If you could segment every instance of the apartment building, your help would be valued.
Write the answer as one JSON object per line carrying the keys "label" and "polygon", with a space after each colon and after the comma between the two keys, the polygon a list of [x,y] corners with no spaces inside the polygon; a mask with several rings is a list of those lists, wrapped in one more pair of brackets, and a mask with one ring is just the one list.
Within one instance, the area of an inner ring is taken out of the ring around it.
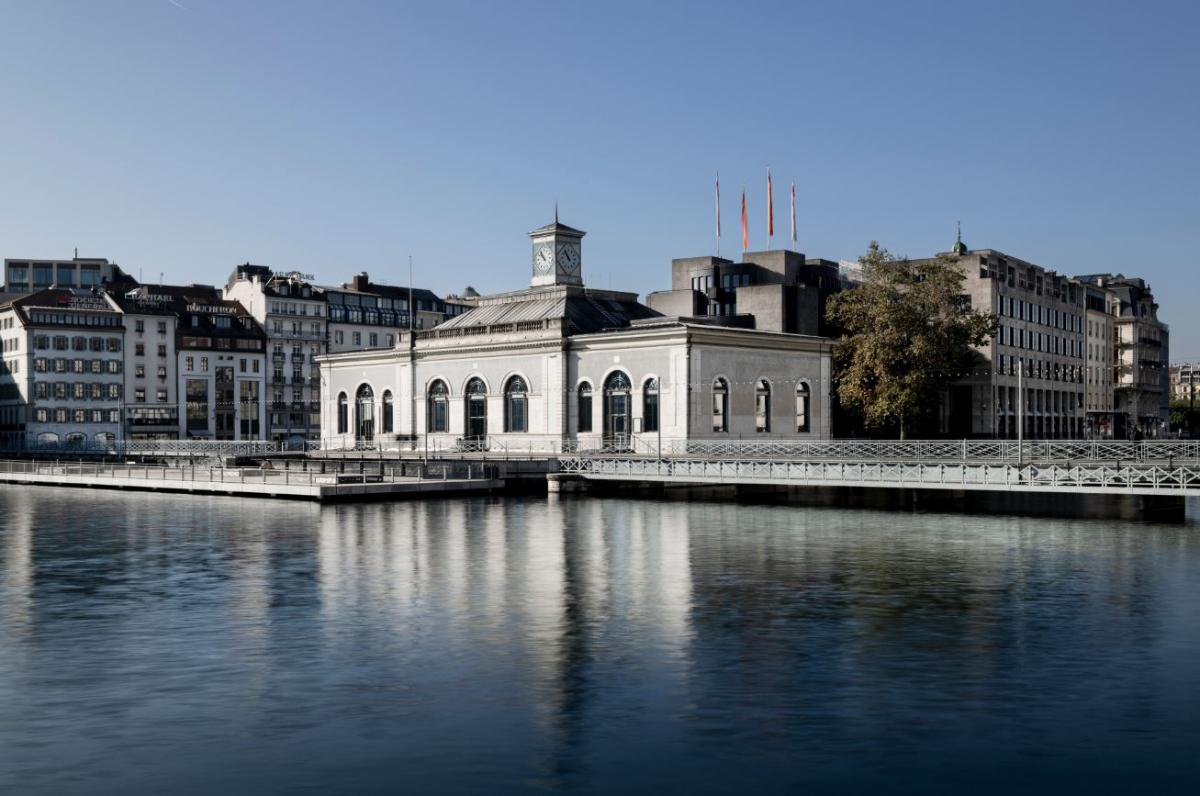
{"label": "apartment building", "polygon": [[112,441],[120,434],[124,391],[124,319],[117,306],[107,295],[89,290],[57,288],[38,291],[0,305],[0,336],[3,340],[3,366],[0,370],[0,436],[7,447],[21,447],[28,444],[80,445],[94,441]]}
{"label": "apartment building", "polygon": [[1084,283],[1086,310],[1086,377],[1085,400],[1086,422],[1085,433],[1089,438],[1110,439],[1114,437],[1114,367],[1115,337],[1113,320],[1115,313],[1115,297],[1101,286]]}
{"label": "apartment building", "polygon": [[978,358],[968,374],[954,382],[943,410],[941,430],[951,436],[1016,438],[1019,418],[1024,418],[1024,438],[1054,439],[1083,437],[1085,413],[1085,292],[1080,284],[1053,271],[993,249],[970,250],[959,238],[947,256],[951,257],[965,277],[964,290],[974,309],[997,315],[1000,323],[995,337],[976,349]]}
{"label": "apartment building", "polygon": [[[399,332],[410,329],[409,305],[410,288],[372,283],[368,274],[363,272],[339,287],[322,287],[326,298],[329,326],[329,353],[394,347]],[[414,288],[410,291],[414,310],[411,322],[413,328],[420,330],[435,327],[448,317],[445,301],[426,289]]]}
{"label": "apartment building", "polygon": [[1120,439],[1155,438],[1167,432],[1169,393],[1169,327],[1157,318],[1158,307],[1149,285],[1143,279],[1105,273],[1079,276],[1080,281],[1107,292],[1113,339],[1113,437]]}
{"label": "apartment building", "polygon": [[1169,367],[1169,383],[1170,401],[1183,401],[1194,402],[1196,398],[1200,396],[1200,364],[1192,363],[1177,364]]}
{"label": "apartment building", "polygon": [[268,338],[269,368],[266,397],[269,401],[267,417],[267,438],[275,441],[297,443],[320,439],[320,380],[312,359],[326,351],[327,341],[326,299],[323,291],[313,286],[310,277],[299,272],[275,273],[268,266],[247,264],[236,267],[225,287],[224,296],[228,299],[239,301],[263,327]]}
{"label": "apartment building", "polygon": [[123,433],[119,436],[133,440],[162,440],[178,438],[180,423],[176,349],[177,321],[174,298],[156,291],[161,286],[141,286],[126,293],[110,293],[109,297],[122,313],[125,332],[124,355],[124,384]]}

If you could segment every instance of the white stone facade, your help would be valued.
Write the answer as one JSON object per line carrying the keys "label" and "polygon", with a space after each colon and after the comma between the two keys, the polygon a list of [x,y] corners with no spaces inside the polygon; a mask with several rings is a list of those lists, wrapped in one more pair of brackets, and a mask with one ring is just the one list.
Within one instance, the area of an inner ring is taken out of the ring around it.
{"label": "white stone facade", "polygon": [[[651,452],[659,442],[693,439],[817,439],[830,437],[830,341],[820,338],[665,321],[625,329],[563,338],[556,329],[443,340],[419,338],[411,350],[407,333],[395,350],[350,353],[320,358],[323,379],[328,387],[322,409],[322,427],[336,430],[323,441],[327,448],[351,448],[368,439],[386,448],[445,450],[466,446],[502,450],[557,450],[565,446],[596,447],[615,442]],[[517,376],[524,384],[527,422],[515,428],[505,388]],[[467,388],[474,378],[482,382],[483,427],[469,425]],[[604,385],[616,374],[623,374],[629,389],[616,391],[615,401],[628,401],[628,411],[612,407]],[[714,430],[714,384],[723,384],[727,402],[720,416],[724,430]],[[437,427],[435,386],[445,385],[445,429]],[[590,423],[580,417],[581,387],[591,387]],[[656,382],[659,423],[655,424],[651,384]],[[804,429],[797,429],[797,406],[803,406]],[[768,385],[770,400],[762,401],[762,381]],[[355,400],[369,393],[371,401]]]}

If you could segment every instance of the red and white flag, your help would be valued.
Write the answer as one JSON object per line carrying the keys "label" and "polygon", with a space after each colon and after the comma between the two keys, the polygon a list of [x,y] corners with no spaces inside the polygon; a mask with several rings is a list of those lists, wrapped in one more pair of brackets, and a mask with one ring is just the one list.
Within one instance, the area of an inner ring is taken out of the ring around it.
{"label": "red and white flag", "polygon": [[741,214],[741,224],[743,251],[748,251],[748,246],[747,210],[746,197],[746,193],[744,189],[742,193]]}
{"label": "red and white flag", "polygon": [[773,236],[773,195],[771,173],[768,167],[768,177],[767,181],[768,197],[768,248],[770,248],[770,241]]}

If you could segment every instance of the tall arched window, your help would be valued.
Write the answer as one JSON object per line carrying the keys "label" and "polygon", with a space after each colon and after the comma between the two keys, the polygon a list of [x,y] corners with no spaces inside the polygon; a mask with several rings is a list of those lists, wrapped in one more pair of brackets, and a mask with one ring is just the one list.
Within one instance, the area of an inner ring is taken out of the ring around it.
{"label": "tall arched window", "polygon": [[795,396],[796,432],[807,432],[809,429],[809,413],[810,393],[808,385],[802,381],[797,385]]}
{"label": "tall arched window", "polygon": [[444,433],[449,431],[449,392],[445,383],[440,380],[436,380],[429,386],[427,394],[429,431],[433,433]]}
{"label": "tall arched window", "polygon": [[355,413],[356,423],[356,440],[369,442],[373,440],[375,428],[374,413],[374,397],[372,388],[364,383],[358,389],[356,393],[356,409]]}
{"label": "tall arched window", "polygon": [[525,433],[528,429],[528,391],[527,384],[521,376],[513,376],[507,382],[504,389],[505,407],[505,432]]}
{"label": "tall arched window", "polygon": [[382,420],[381,424],[383,433],[393,433],[394,429],[393,410],[393,396],[391,390],[385,390],[382,399]]}
{"label": "tall arched window", "polygon": [[659,382],[657,378],[650,378],[643,384],[643,432],[657,432],[659,428]]}
{"label": "tall arched window", "polygon": [[763,378],[756,382],[755,393],[755,424],[756,432],[765,433],[770,432],[771,398],[771,391],[769,382]]}
{"label": "tall arched window", "polygon": [[728,432],[728,409],[729,391],[727,383],[723,378],[717,377],[712,384],[712,431],[717,433]]}
{"label": "tall arched window", "polygon": [[337,434],[345,434],[348,432],[348,407],[347,396],[345,392],[340,392],[337,401]]}
{"label": "tall arched window", "polygon": [[577,407],[578,411],[577,420],[577,431],[580,433],[590,433],[593,429],[592,387],[590,383],[584,382],[579,385],[578,390],[578,398]]}
{"label": "tall arched window", "polygon": [[468,381],[464,392],[465,410],[465,437],[474,440],[479,440],[487,437],[487,387],[481,378],[475,377]]}
{"label": "tall arched window", "polygon": [[631,383],[629,377],[623,371],[614,371],[604,381],[604,432],[606,443],[622,446],[628,445],[631,427],[631,408],[630,403]]}

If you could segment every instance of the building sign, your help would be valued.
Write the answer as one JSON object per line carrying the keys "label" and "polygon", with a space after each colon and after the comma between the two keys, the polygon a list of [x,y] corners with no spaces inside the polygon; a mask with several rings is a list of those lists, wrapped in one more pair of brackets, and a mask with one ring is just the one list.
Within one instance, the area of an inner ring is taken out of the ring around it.
{"label": "building sign", "polygon": [[58,297],[58,305],[62,307],[66,307],[70,309],[112,311],[112,308],[103,297],[88,295],[84,296],[71,295]]}
{"label": "building sign", "polygon": [[235,307],[215,305],[187,304],[187,311],[190,313],[227,314],[236,314]]}

